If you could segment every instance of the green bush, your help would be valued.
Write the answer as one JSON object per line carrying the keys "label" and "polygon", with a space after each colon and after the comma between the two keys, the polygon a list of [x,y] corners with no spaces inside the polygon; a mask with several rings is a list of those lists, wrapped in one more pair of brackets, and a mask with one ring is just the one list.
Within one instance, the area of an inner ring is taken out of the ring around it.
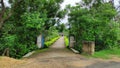
{"label": "green bush", "polygon": [[54,38],[49,41],[47,41],[45,42],[45,46],[49,47],[51,45],[57,40],[61,37],[56,37]]}
{"label": "green bush", "polygon": [[110,49],[114,48],[119,47],[117,42],[119,37],[117,36],[120,34],[119,27],[120,27],[118,23],[112,19],[116,16],[117,11],[116,13],[116,11],[110,3],[100,3],[102,4],[98,3],[100,4],[96,7],[94,4],[89,10],[85,8],[81,8],[81,6],[79,5],[72,7],[68,8],[70,9],[69,18],[70,30],[70,34],[73,34],[75,36],[76,46],[75,46],[77,50],[82,50],[82,42],[85,41],[95,41],[96,47],[96,49],[97,51],[105,49]]}
{"label": "green bush", "polygon": [[[13,21],[8,21],[10,20],[6,21],[6,23],[4,25],[2,31],[1,29],[0,40],[0,55],[2,55],[2,54],[6,48],[9,48],[10,50],[10,57],[16,58],[20,58],[24,55],[29,52],[37,49],[36,43],[37,35],[38,37],[43,28],[41,27],[44,26],[44,22],[45,18],[40,18],[41,15],[43,15],[38,12],[34,12],[30,13],[31,12],[27,12],[23,14],[22,14],[19,19],[21,21],[18,21],[14,20],[14,16],[13,15],[10,19]],[[13,23],[13,25],[9,25],[12,23]]]}
{"label": "green bush", "polygon": [[65,36],[64,39],[66,48],[67,47],[69,46],[69,41],[68,37]]}

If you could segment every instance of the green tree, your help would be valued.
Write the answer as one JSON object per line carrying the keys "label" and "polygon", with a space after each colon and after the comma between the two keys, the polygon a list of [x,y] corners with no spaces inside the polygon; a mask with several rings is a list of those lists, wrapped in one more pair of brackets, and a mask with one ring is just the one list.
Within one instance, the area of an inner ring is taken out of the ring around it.
{"label": "green tree", "polygon": [[[116,14],[116,10],[112,7],[114,6],[110,4],[112,3],[107,3],[100,1],[95,0],[98,2],[93,3],[93,5],[92,6],[88,8],[88,7],[85,8],[84,6],[84,9],[82,5],[82,8],[80,4],[78,4],[78,5],[74,7],[70,7],[68,8],[70,12],[69,15],[69,21],[71,29],[71,35],[72,33],[75,37],[77,43],[76,43],[78,51],[79,50],[81,50],[82,41],[95,41],[96,43],[96,50],[100,50],[106,48],[112,48],[116,46],[117,44],[117,38],[116,31],[113,30],[117,29],[111,24],[114,24],[115,23],[113,19],[114,18]],[[91,2],[92,1],[88,2],[87,0],[83,3],[90,4]]]}
{"label": "green tree", "polygon": [[[64,1],[62,0],[23,0],[10,0],[11,6],[11,8],[7,9],[6,10],[6,11],[2,16],[1,18],[7,18],[7,21],[6,19],[2,25],[2,28],[0,30],[0,54],[2,54],[5,49],[8,48],[10,49],[10,55],[11,57],[20,58],[25,54],[31,51],[36,49],[36,42],[37,36],[45,31],[45,29],[49,30],[50,26],[53,26],[56,22],[57,21],[56,18],[62,18],[63,16],[63,15],[59,13],[65,13],[65,11],[61,10],[60,9],[60,4]],[[9,18],[6,17],[7,10],[10,10],[10,14],[11,14]],[[4,0],[0,0],[2,1]]]}
{"label": "green tree", "polygon": [[64,23],[60,24],[55,27],[60,31],[58,32],[63,32],[64,31],[66,27]]}

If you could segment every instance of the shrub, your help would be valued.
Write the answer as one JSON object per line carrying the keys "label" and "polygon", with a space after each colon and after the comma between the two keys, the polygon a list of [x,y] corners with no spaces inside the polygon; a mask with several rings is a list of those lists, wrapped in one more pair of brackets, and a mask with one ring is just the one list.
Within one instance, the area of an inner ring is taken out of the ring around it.
{"label": "shrub", "polygon": [[60,38],[58,37],[56,37],[50,40],[51,41],[46,41],[45,44],[45,46],[49,47],[51,45],[57,40]]}
{"label": "shrub", "polygon": [[66,48],[67,47],[69,46],[69,41],[68,37],[65,36],[64,39]]}
{"label": "shrub", "polygon": [[[39,35],[43,28],[42,26],[44,26],[44,22],[46,18],[46,17],[41,18],[39,17],[43,15],[38,12],[27,12],[21,15],[20,16],[19,21],[14,20],[14,16],[10,17],[11,20],[6,21],[6,23],[4,25],[2,31],[1,29],[0,40],[0,55],[2,55],[2,54],[6,48],[9,48],[10,52],[10,57],[19,58],[20,58],[27,53],[31,51],[36,50],[37,46],[36,45],[36,40],[38,35]],[[14,23],[11,25],[9,24]]]}

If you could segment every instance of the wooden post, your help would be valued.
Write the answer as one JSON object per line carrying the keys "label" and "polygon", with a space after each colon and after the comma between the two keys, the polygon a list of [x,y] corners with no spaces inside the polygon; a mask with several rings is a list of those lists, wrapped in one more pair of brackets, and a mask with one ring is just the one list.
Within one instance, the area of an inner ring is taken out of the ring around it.
{"label": "wooden post", "polygon": [[83,48],[82,49],[84,54],[93,55],[95,51],[95,43],[92,41],[84,41],[83,44]]}

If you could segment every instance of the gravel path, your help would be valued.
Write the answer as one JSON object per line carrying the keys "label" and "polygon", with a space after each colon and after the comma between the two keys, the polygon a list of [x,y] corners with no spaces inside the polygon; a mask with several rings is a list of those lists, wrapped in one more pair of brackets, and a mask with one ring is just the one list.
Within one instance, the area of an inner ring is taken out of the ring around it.
{"label": "gravel path", "polygon": [[65,49],[64,42],[64,37],[62,37],[54,43],[47,51],[40,53],[34,55],[26,59],[22,59],[25,61],[26,61],[26,63],[18,65],[19,66],[10,67],[13,68],[120,68],[120,63],[117,59],[117,61],[111,60],[105,60],[97,59],[89,58],[85,58],[85,57],[78,54],[74,54],[73,52],[66,48]]}

